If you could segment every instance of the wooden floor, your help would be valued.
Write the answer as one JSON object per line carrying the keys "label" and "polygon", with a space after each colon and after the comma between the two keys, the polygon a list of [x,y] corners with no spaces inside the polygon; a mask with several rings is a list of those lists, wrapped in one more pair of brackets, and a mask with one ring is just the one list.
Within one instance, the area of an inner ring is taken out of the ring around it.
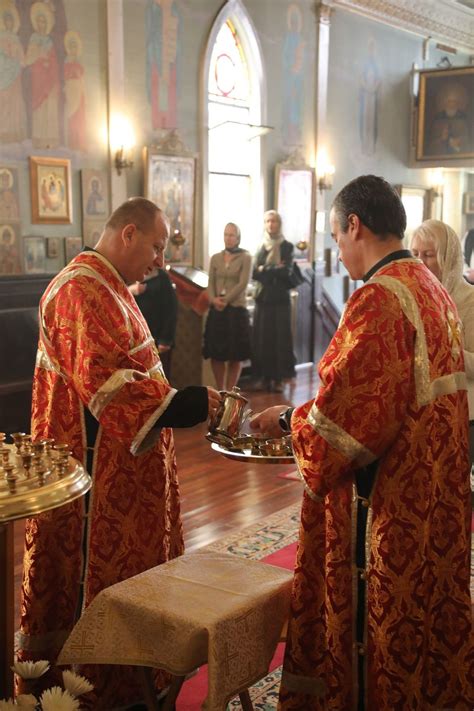
{"label": "wooden floor", "polygon": [[[258,465],[231,461],[212,451],[210,443],[204,438],[207,430],[205,424],[188,430],[175,430],[175,437],[186,548],[188,552],[208,544],[239,529],[264,520],[269,515],[300,500],[303,486],[297,481],[282,478],[278,475],[295,469],[290,465]],[[286,384],[284,394],[275,394],[246,391],[243,383],[243,393],[249,399],[252,410],[257,412],[269,406],[279,404],[298,405],[315,396],[318,381],[315,367],[300,369],[294,382]],[[18,621],[18,606],[22,561],[23,535],[23,521],[15,523],[15,587],[16,617]]]}

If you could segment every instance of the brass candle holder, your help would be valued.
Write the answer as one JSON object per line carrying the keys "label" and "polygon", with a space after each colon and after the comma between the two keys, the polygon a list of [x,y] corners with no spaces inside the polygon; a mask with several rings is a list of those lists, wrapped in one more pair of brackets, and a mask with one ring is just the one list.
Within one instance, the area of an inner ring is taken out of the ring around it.
{"label": "brass candle holder", "polygon": [[91,479],[80,463],[71,457],[70,445],[63,443],[56,444],[52,438],[32,440],[30,435],[22,432],[18,432],[11,434],[12,444],[5,444],[6,434],[0,432],[0,524],[29,516],[63,505],[86,493],[91,486]]}

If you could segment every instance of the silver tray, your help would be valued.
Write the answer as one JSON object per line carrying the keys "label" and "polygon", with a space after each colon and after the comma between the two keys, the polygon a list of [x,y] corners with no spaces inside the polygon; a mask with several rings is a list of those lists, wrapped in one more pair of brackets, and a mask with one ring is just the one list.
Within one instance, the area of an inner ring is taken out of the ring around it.
{"label": "silver tray", "polygon": [[251,449],[238,451],[230,450],[225,447],[214,442],[212,442],[211,447],[213,450],[226,457],[238,461],[242,461],[250,463],[267,464],[283,464],[294,463],[294,455],[272,455],[252,454]]}

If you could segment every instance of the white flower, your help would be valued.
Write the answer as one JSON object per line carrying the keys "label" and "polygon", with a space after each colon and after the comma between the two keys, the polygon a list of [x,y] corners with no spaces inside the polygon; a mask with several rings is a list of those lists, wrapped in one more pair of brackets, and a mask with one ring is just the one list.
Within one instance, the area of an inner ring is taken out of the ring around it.
{"label": "white flower", "polygon": [[79,711],[79,703],[75,698],[70,695],[68,691],[64,691],[59,687],[55,686],[48,690],[44,691],[40,699],[41,705],[43,711]]}
{"label": "white flower", "polygon": [[20,662],[16,661],[11,668],[15,673],[23,679],[36,679],[43,675],[50,668],[50,663],[46,660],[42,660],[35,662],[30,661]]}
{"label": "white flower", "polygon": [[16,702],[18,707],[26,711],[30,710],[35,709],[38,703],[36,697],[31,694],[23,694],[16,697]]}
{"label": "white flower", "polygon": [[0,711],[17,711],[17,707],[12,699],[8,699],[10,700],[0,700]]}
{"label": "white flower", "polygon": [[93,690],[93,685],[84,677],[69,670],[62,671],[63,681],[65,688],[72,696],[77,697]]}

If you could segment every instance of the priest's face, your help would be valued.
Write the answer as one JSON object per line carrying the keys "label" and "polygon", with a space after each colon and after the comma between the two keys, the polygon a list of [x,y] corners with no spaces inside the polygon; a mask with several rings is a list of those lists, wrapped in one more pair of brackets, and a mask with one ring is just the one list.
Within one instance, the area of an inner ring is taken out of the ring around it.
{"label": "priest's face", "polygon": [[332,238],[335,242],[338,248],[338,259],[344,264],[352,279],[361,279],[365,273],[362,250],[362,244],[361,240],[356,239],[357,233],[357,227],[353,225],[349,224],[347,231],[343,232],[338,218],[333,208],[329,217]]}
{"label": "priest's face", "polygon": [[166,247],[169,233],[168,226],[162,213],[157,213],[151,230],[144,232],[140,230],[134,225],[129,225],[124,229],[126,250],[125,266],[121,270],[126,283],[131,283],[142,280],[156,269],[164,267],[164,254]]}

